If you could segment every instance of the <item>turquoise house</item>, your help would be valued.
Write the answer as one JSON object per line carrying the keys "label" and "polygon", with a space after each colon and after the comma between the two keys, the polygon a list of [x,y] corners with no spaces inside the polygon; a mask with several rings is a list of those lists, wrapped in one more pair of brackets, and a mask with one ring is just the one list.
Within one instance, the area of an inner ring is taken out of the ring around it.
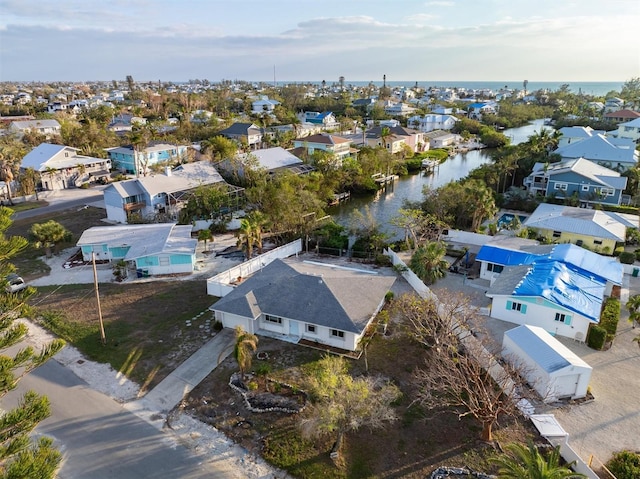
{"label": "turquoise house", "polygon": [[141,275],[149,276],[184,273],[191,274],[195,268],[197,239],[191,237],[192,225],[178,225],[171,223],[160,224],[122,225],[98,227],[93,227],[85,230],[77,244],[81,249],[84,261],[92,261],[92,255],[98,261],[125,261]]}
{"label": "turquoise house", "polygon": [[149,168],[154,164],[166,162],[179,163],[186,158],[187,152],[187,146],[181,146],[175,145],[158,143],[160,144],[151,145],[139,151],[135,151],[132,145],[128,146],[109,148],[106,150],[114,167],[125,173],[145,176],[150,173]]}

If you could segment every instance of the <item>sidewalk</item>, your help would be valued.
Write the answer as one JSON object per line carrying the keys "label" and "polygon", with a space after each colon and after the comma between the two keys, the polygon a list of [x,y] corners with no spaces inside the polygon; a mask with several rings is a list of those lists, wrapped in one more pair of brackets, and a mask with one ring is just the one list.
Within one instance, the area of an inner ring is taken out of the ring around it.
{"label": "sidewalk", "polygon": [[164,426],[167,414],[182,401],[183,397],[192,390],[207,376],[232,352],[234,344],[234,331],[230,329],[223,329],[177,368],[141,399],[127,403],[123,406],[128,410],[141,417],[161,430]]}

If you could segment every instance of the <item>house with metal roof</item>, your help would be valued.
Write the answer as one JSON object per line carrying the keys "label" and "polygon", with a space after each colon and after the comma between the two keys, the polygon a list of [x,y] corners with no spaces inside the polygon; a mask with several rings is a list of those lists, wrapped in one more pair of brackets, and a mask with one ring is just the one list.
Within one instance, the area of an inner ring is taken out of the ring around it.
{"label": "house with metal roof", "polygon": [[492,300],[490,310],[491,317],[516,324],[538,326],[553,334],[568,337],[584,343],[590,323],[598,324],[600,320],[600,313],[605,294],[606,280],[600,277],[591,275],[560,261],[549,260],[522,265],[505,267],[485,294]]}
{"label": "house with metal roof", "polygon": [[305,163],[299,158],[289,151],[281,147],[274,147],[254,151],[249,153],[240,153],[236,155],[235,161],[225,160],[216,164],[217,169],[222,172],[240,178],[244,178],[244,170],[249,162],[253,167],[265,171],[270,175],[274,175],[280,172],[288,171],[295,174],[305,174],[315,170],[312,166]]}
{"label": "house with metal roof", "polygon": [[110,159],[96,158],[78,154],[79,149],[63,145],[58,145],[46,143],[42,143],[25,155],[20,164],[20,169],[24,171],[30,168],[39,174],[42,188],[46,190],[59,190],[78,187],[84,183],[91,182],[110,175],[111,163]]}
{"label": "house with metal roof", "polygon": [[136,214],[144,218],[153,218],[160,214],[175,219],[194,189],[200,186],[209,186],[218,184],[231,196],[241,195],[243,189],[231,186],[226,183],[214,166],[207,161],[201,161],[182,165],[172,170],[168,168],[162,173],[113,183],[106,187],[103,192],[107,218],[111,221],[117,223],[126,223],[132,214]]}
{"label": "house with metal roof", "polygon": [[136,270],[140,276],[149,276],[184,273],[192,273],[196,262],[196,253],[197,239],[191,237],[192,225],[177,225],[172,223],[121,225],[93,227],[84,231],[76,245],[81,249],[84,261],[92,261],[93,257],[98,261],[118,261],[122,260],[131,264]]}
{"label": "house with metal roof", "polygon": [[539,394],[546,403],[554,402],[560,399],[577,399],[586,397],[592,369],[589,365],[545,330],[539,327],[527,325],[523,325],[504,332],[502,355],[506,361],[516,366],[527,381]]}
{"label": "house with metal roof", "polygon": [[523,184],[531,193],[558,198],[576,198],[580,201],[580,205],[584,207],[595,204],[621,205],[623,197],[623,192],[627,184],[627,178],[622,176],[618,172],[597,164],[584,158],[578,158],[551,164],[536,163],[531,174],[525,178]]}
{"label": "house with metal roof", "polygon": [[289,258],[284,260],[276,259],[248,278],[243,280],[230,292],[210,307],[224,327],[233,328],[240,326],[249,333],[266,336],[297,343],[302,341],[317,343],[348,351],[355,351],[366,330],[384,304],[385,296],[395,281],[395,277],[382,275],[377,272],[361,270]]}
{"label": "house with metal roof", "polygon": [[628,224],[622,221],[619,215],[610,212],[588,208],[581,208],[545,203],[541,203],[531,215],[524,221],[523,226],[537,231],[538,235],[546,238],[549,242],[558,243],[572,243],[607,254],[612,254],[615,249],[617,242],[624,242],[626,238],[626,228]]}
{"label": "house with metal roof", "polygon": [[27,132],[32,131],[49,137],[60,134],[61,126],[57,120],[49,119],[40,119],[36,120],[14,121],[9,125],[8,130],[12,133],[19,135],[23,135]]}
{"label": "house with metal roof", "polygon": [[638,153],[635,149],[635,141],[629,138],[618,138],[610,136],[606,136],[601,133],[597,133],[580,141],[562,146],[553,151],[553,154],[559,155],[563,160],[582,158],[592,161],[600,165],[616,171],[623,172],[636,167],[638,162],[639,157]]}

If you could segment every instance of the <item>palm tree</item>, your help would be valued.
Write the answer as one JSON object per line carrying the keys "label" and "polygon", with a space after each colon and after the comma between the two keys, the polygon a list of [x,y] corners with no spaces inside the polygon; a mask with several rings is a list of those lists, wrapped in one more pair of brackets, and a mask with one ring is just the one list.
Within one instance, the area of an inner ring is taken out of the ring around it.
{"label": "palm tree", "polygon": [[499,466],[498,479],[574,479],[587,477],[582,474],[573,471],[567,466],[560,465],[560,456],[559,447],[554,448],[546,457],[541,454],[535,446],[531,443],[527,446],[513,442],[505,447],[508,452],[492,460],[493,463]]}
{"label": "palm tree", "polygon": [[262,254],[262,229],[265,223],[265,217],[260,211],[254,211],[241,220],[238,235],[238,246],[244,250],[245,250],[247,259],[251,259],[253,252],[253,247],[256,246],[258,250],[258,254]]}
{"label": "palm tree", "polygon": [[258,339],[256,335],[247,332],[240,326],[236,326],[235,333],[234,357],[238,364],[242,378],[244,381],[246,371],[251,368],[252,355],[257,349],[258,343]]}
{"label": "palm tree", "polygon": [[72,235],[63,225],[53,220],[50,220],[44,223],[35,223],[29,231],[30,235],[35,242],[36,248],[43,247],[47,257],[51,257],[51,249],[61,242],[70,240]]}
{"label": "palm tree", "polygon": [[439,279],[445,276],[448,266],[448,264],[444,257],[446,253],[446,247],[444,243],[436,241],[427,243],[416,250],[412,256],[409,265],[412,271],[427,285],[432,284]]}
{"label": "palm tree", "polygon": [[637,294],[629,298],[628,302],[626,303],[626,307],[630,314],[629,316],[629,320],[632,324],[634,328],[636,324],[640,324],[640,294]]}
{"label": "palm tree", "polygon": [[213,239],[213,235],[211,231],[207,228],[203,229],[198,232],[198,241],[204,241],[204,250],[206,253],[207,249],[207,242]]}

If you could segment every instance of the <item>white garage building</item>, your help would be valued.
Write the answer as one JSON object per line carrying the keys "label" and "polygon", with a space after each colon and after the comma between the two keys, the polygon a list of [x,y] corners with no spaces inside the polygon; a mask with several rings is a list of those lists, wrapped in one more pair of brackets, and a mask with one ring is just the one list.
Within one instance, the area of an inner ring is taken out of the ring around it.
{"label": "white garage building", "polygon": [[541,396],[545,402],[553,402],[559,399],[569,398],[576,399],[585,397],[592,372],[592,368],[585,362],[541,327],[526,325],[521,325],[504,333],[503,342],[503,357],[509,362],[521,368],[522,374],[529,383]]}

